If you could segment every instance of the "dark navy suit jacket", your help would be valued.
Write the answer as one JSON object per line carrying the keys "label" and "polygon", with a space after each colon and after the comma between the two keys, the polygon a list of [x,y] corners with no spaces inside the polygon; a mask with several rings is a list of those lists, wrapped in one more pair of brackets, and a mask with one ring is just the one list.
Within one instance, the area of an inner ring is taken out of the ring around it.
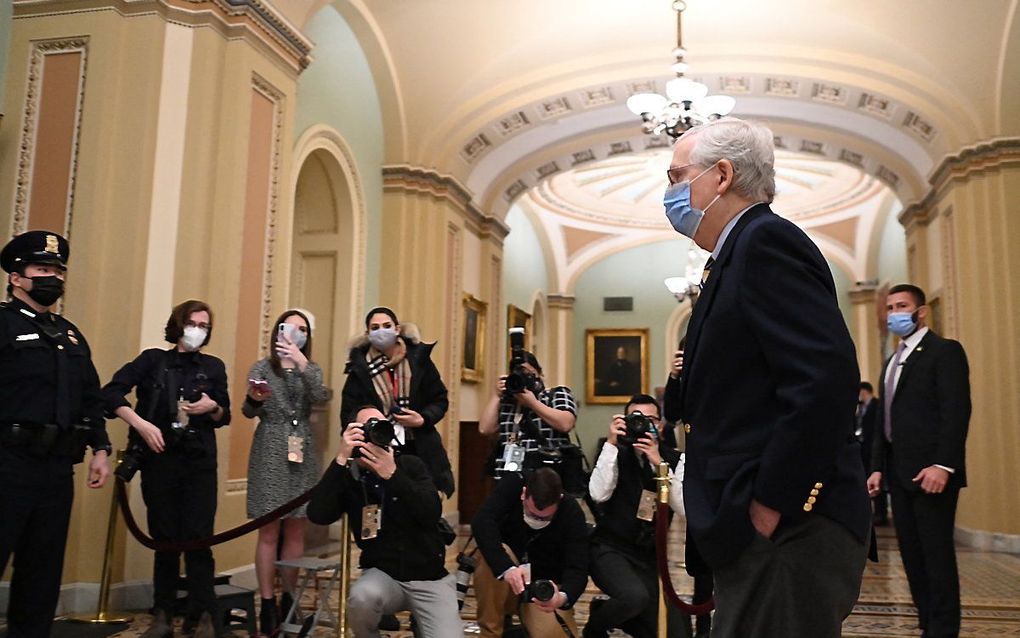
{"label": "dark navy suit jacket", "polygon": [[[971,412],[969,366],[963,347],[958,341],[944,338],[929,330],[904,362],[891,405],[892,434],[893,444],[885,440],[883,418],[877,419],[871,461],[872,471],[889,471],[888,480],[897,480],[903,489],[910,491],[920,490],[920,485],[911,481],[923,468],[936,464],[952,468],[956,471],[949,476],[948,488],[966,487],[965,446]],[[888,359],[884,365],[880,383],[884,387]],[[886,466],[890,449],[894,452],[891,467]],[[881,403],[878,414],[885,415]]]}
{"label": "dark navy suit jacket", "polygon": [[854,347],[838,306],[830,268],[813,242],[794,224],[774,214],[765,203],[749,209],[737,222],[723,246],[695,306],[687,334],[683,375],[670,402],[678,406],[687,432],[684,495],[689,531],[708,564],[716,569],[738,557],[756,534],[747,512],[752,498],[782,513],[781,524],[820,514],[836,520],[864,542],[870,530],[871,516],[859,446],[851,437],[860,377]]}

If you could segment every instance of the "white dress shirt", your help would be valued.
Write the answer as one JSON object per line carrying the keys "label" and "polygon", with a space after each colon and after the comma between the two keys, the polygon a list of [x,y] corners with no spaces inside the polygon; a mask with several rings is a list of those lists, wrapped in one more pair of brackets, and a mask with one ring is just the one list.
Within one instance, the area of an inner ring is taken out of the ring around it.
{"label": "white dress shirt", "polygon": [[[617,485],[618,479],[618,447],[606,441],[590,477],[589,488],[589,494],[596,503],[603,503],[610,499]],[[684,454],[681,454],[676,469],[669,469],[670,487],[669,504],[672,510],[681,515],[685,514],[682,491],[682,484],[684,473]],[[640,455],[638,451],[634,449],[633,454]]]}

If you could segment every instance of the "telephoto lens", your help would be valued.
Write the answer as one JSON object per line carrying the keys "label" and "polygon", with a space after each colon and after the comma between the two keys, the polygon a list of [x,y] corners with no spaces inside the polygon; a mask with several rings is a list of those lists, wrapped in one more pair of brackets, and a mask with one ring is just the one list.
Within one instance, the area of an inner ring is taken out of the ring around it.
{"label": "telephoto lens", "polygon": [[535,600],[541,602],[547,602],[552,599],[555,593],[555,586],[550,580],[544,579],[538,579],[528,585],[525,590],[526,600]]}
{"label": "telephoto lens", "polygon": [[456,590],[459,610],[463,609],[465,600],[473,572],[477,565],[477,559],[462,553],[457,556],[457,562],[458,566],[455,577],[456,583]]}

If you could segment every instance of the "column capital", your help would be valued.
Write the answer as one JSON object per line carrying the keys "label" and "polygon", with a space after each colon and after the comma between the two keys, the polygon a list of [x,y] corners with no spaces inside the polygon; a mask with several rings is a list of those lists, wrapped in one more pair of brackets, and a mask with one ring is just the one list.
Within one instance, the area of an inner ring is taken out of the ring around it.
{"label": "column capital", "polygon": [[574,308],[576,297],[571,295],[566,295],[550,294],[546,296],[547,306],[552,309],[558,309],[571,310]]}

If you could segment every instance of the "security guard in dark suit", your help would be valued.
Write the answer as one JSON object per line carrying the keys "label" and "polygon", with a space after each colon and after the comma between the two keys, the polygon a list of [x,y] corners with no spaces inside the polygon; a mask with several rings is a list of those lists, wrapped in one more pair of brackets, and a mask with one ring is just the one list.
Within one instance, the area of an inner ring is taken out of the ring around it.
{"label": "security guard in dark suit", "polygon": [[50,310],[62,295],[69,248],[66,239],[50,231],[29,231],[12,239],[0,252],[0,265],[8,274],[8,301],[0,305],[0,532],[0,575],[14,554],[7,618],[9,638],[48,637],[59,596],[65,546],[73,496],[73,466],[83,460],[86,444],[93,449],[87,485],[92,488],[102,487],[110,473],[107,459],[111,449],[106,431],[99,381],[87,342],[75,325]]}

